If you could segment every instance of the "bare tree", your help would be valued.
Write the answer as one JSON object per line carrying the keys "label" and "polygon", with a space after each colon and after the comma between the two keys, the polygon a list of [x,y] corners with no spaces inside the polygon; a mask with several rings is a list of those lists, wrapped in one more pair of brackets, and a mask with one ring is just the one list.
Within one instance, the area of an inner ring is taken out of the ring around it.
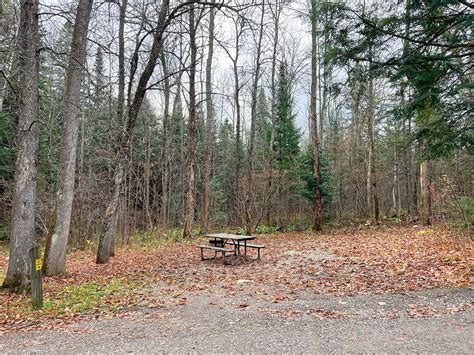
{"label": "bare tree", "polygon": [[160,58],[162,65],[164,80],[164,102],[163,125],[163,145],[162,168],[162,187],[161,208],[160,213],[162,225],[166,228],[168,225],[168,215],[169,193],[169,182],[170,160],[170,141],[171,139],[169,110],[170,100],[170,82],[167,62],[164,51],[162,50]]}
{"label": "bare tree", "polygon": [[189,110],[188,133],[188,155],[186,165],[187,186],[186,187],[185,217],[183,233],[183,238],[192,238],[192,228],[194,220],[195,198],[195,177],[194,173],[195,155],[195,142],[196,120],[196,101],[195,82],[197,58],[196,29],[196,24],[194,4],[191,4],[189,10],[189,27],[190,49],[189,85]]}
{"label": "bare tree", "polygon": [[232,62],[233,79],[234,89],[233,95],[235,136],[235,151],[236,159],[234,167],[234,185],[232,196],[234,209],[233,218],[234,223],[240,224],[241,219],[239,218],[240,210],[241,171],[243,158],[242,141],[242,111],[240,99],[242,86],[241,87],[239,72],[239,58],[240,54],[241,40],[246,28],[242,17],[237,17],[234,21],[235,40],[234,44],[235,48],[235,52],[233,56],[225,44],[216,39],[220,46],[226,53],[229,58]]}
{"label": "bare tree", "polygon": [[[209,215],[209,182],[211,163],[212,147],[214,143],[214,109],[212,99],[212,68],[214,48],[214,35],[215,9],[211,7],[209,17],[208,40],[208,54],[206,64],[206,76],[205,80],[206,102],[206,121],[205,144],[203,175],[203,186],[201,206],[201,228],[204,233],[208,231]],[[212,4],[215,0],[211,0]]]}
{"label": "bare tree", "polygon": [[315,181],[314,220],[314,230],[321,231],[322,229],[323,218],[322,213],[322,196],[320,186],[319,155],[318,128],[317,115],[317,53],[316,45],[317,43],[317,0],[311,0],[311,36],[312,40],[311,63],[311,81],[310,104],[310,126],[312,144],[313,162],[313,173]]}
{"label": "bare tree", "polygon": [[122,0],[122,3],[120,4],[119,29],[118,38],[119,42],[118,63],[118,86],[117,109],[117,117],[121,123],[124,115],[125,93],[125,36],[124,32],[126,17],[128,2],[128,0]]}
{"label": "bare tree", "polygon": [[8,268],[3,286],[16,291],[21,291],[28,287],[30,281],[29,272],[29,249],[34,246],[35,240],[36,188],[37,170],[36,161],[37,157],[39,121],[38,88],[38,73],[39,69],[38,52],[39,35],[38,30],[38,0],[21,0],[20,5],[20,18],[18,40],[18,45],[20,57],[20,81],[18,119],[18,143],[15,176],[15,182],[12,207],[10,250]]}
{"label": "bare tree", "polygon": [[129,150],[132,139],[132,135],[138,116],[139,111],[145,96],[147,90],[148,82],[153,72],[162,48],[162,40],[164,31],[168,25],[167,20],[167,16],[169,5],[169,0],[163,0],[160,6],[158,18],[158,24],[154,33],[153,42],[149,57],[146,65],[141,75],[136,89],[135,94],[128,111],[128,116],[125,128],[120,134],[117,140],[116,154],[118,162],[115,169],[114,178],[114,188],[112,197],[108,205],[106,213],[106,230],[100,237],[96,263],[105,263],[109,262],[111,244],[115,235],[116,226],[117,210],[125,169],[127,165]]}
{"label": "bare tree", "polygon": [[56,217],[53,231],[48,234],[45,253],[45,272],[48,276],[66,272],[66,254],[74,195],[74,188],[76,164],[77,143],[79,134],[79,110],[80,92],[83,73],[83,68],[86,57],[87,36],[93,0],[80,0],[78,5],[71,46],[70,58],[66,75],[66,90],[64,102],[64,124],[62,137],[61,160],[60,164],[58,196],[55,211]]}
{"label": "bare tree", "polygon": [[248,151],[247,182],[247,194],[245,202],[245,212],[246,232],[249,236],[252,232],[253,227],[252,218],[252,177],[254,161],[255,128],[257,111],[256,108],[257,104],[258,86],[260,78],[261,62],[261,51],[264,26],[265,1],[262,2],[260,24],[258,31],[258,36],[256,52],[255,66],[255,70],[252,87],[251,98],[251,116],[250,139]]}
{"label": "bare tree", "polygon": [[375,101],[373,85],[373,76],[371,68],[369,68],[368,109],[367,116],[368,136],[369,140],[368,145],[368,166],[367,183],[368,187],[367,192],[367,200],[370,213],[371,222],[373,225],[377,225],[379,220],[379,206],[377,190],[377,184],[375,160],[374,113],[375,115]]}
{"label": "bare tree", "polygon": [[[282,8],[285,0],[276,0],[273,8],[272,2],[269,2],[269,8],[273,18],[274,23],[273,34],[273,42],[272,55],[270,88],[271,92],[271,105],[270,109],[271,117],[271,125],[270,148],[269,166],[268,187],[268,193],[272,195],[273,175],[274,153],[275,130],[276,124],[276,112],[275,108],[276,104],[276,72],[277,58],[278,56],[277,51],[279,43],[280,15],[281,17]],[[269,196],[266,208],[266,215],[267,223],[270,223],[270,216],[272,208],[271,200]]]}

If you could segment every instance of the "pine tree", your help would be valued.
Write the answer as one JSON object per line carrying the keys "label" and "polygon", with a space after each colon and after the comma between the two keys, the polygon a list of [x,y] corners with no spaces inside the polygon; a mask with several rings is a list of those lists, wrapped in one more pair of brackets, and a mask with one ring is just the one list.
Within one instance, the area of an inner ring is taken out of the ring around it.
{"label": "pine tree", "polygon": [[101,110],[103,105],[106,98],[103,92],[106,86],[105,84],[104,71],[105,71],[103,54],[100,46],[98,46],[97,49],[95,61],[94,66],[94,81],[93,85],[94,93],[94,102],[98,110]]}
{"label": "pine tree", "polygon": [[233,206],[233,202],[231,199],[234,180],[234,167],[236,159],[235,140],[232,124],[226,119],[220,126],[217,137],[214,160],[214,172],[211,181],[211,194],[214,205],[212,218],[215,225],[226,225],[229,219]]}
{"label": "pine tree", "polygon": [[[292,172],[292,180],[295,181],[293,188],[297,194],[311,202],[314,203],[315,199],[315,190],[317,186],[313,173],[313,163],[312,150],[311,146],[309,146],[298,155],[295,168]],[[324,204],[327,208],[331,204],[335,191],[331,169],[330,162],[325,153],[321,152],[319,157],[320,167],[320,185],[318,187],[324,200]]]}
{"label": "pine tree", "polygon": [[289,169],[294,163],[299,151],[299,140],[301,135],[298,128],[295,125],[295,115],[293,111],[292,85],[287,68],[287,64],[283,61],[280,65],[279,72],[279,76],[277,85],[276,102],[276,124],[274,148],[276,156],[277,165],[279,169]]}
{"label": "pine tree", "polygon": [[261,89],[258,94],[256,108],[256,120],[255,124],[256,128],[255,147],[255,163],[256,161],[255,167],[257,170],[261,170],[265,168],[270,157],[271,151],[270,147],[271,135],[271,124],[270,120],[271,116],[267,98],[265,93],[263,89]]}

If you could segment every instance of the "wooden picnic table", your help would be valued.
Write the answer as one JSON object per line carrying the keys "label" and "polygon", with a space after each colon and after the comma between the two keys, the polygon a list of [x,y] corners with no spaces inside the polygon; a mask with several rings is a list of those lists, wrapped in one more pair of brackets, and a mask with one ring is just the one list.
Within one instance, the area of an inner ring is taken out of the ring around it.
{"label": "wooden picnic table", "polygon": [[[218,252],[222,253],[224,261],[224,264],[226,264],[226,255],[231,253],[235,255],[241,255],[241,246],[244,250],[244,256],[247,260],[247,248],[257,249],[258,253],[258,259],[260,259],[260,249],[264,248],[264,245],[254,244],[248,244],[247,241],[257,239],[253,236],[240,235],[224,233],[215,233],[213,234],[206,234],[205,236],[212,239],[209,240],[209,244],[214,244],[212,245],[206,245],[202,244],[196,246],[201,249],[201,260],[216,259]],[[203,250],[211,250],[215,253],[213,258],[205,258]],[[227,248],[226,244],[234,246],[232,248]]]}
{"label": "wooden picnic table", "polygon": [[[256,239],[256,237],[254,236],[239,235],[223,233],[217,233],[213,234],[206,234],[206,237],[213,238],[215,246],[217,247],[219,246],[224,247],[226,243],[229,244],[229,241],[233,243],[235,254],[241,255],[240,248],[242,245],[244,248],[244,256],[247,257],[247,241]],[[243,242],[243,244],[240,243]]]}

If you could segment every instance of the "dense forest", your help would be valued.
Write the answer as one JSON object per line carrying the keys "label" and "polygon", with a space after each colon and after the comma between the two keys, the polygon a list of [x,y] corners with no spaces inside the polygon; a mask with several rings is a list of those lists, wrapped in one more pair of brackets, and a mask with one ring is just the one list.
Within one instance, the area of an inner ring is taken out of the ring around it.
{"label": "dense forest", "polygon": [[0,6],[0,238],[10,242],[9,262],[4,286],[19,290],[28,283],[28,250],[36,243],[45,246],[45,274],[50,275],[65,273],[67,249],[97,245],[97,263],[107,263],[116,245],[126,243],[138,233],[150,233],[155,239],[171,233],[188,238],[204,232],[231,229],[246,234],[283,230],[321,229],[350,224],[411,223],[430,224],[440,220],[455,224],[469,233],[474,217],[473,173],[473,4],[460,0],[322,1],[260,0],[203,1],[137,0],[72,1],[2,0]]}

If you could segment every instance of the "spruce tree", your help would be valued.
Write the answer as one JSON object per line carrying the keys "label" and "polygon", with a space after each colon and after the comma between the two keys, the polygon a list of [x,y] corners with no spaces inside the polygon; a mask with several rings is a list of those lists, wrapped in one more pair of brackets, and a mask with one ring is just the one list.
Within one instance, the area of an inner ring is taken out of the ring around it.
{"label": "spruce tree", "polygon": [[289,169],[294,163],[299,151],[299,141],[301,135],[298,128],[295,125],[295,115],[293,111],[292,84],[288,71],[286,62],[283,61],[280,65],[277,87],[275,113],[276,111],[276,123],[274,149],[276,155],[277,167],[280,169]]}
{"label": "spruce tree", "polygon": [[256,126],[255,149],[256,164],[255,168],[258,170],[264,169],[268,164],[268,160],[270,157],[271,151],[270,147],[271,135],[271,125],[270,120],[271,116],[267,98],[265,93],[262,88],[259,92],[257,99],[256,114]]}

